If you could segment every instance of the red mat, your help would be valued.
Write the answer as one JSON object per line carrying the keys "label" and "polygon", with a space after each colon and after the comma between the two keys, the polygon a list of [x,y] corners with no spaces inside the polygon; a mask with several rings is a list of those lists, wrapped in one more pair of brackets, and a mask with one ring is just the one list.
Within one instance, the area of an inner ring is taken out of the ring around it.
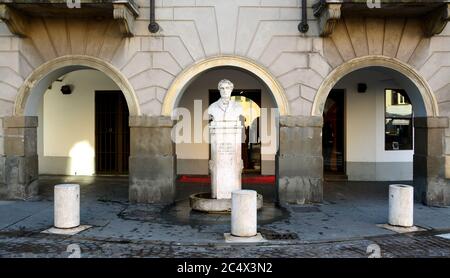
{"label": "red mat", "polygon": [[[247,184],[274,184],[275,182],[275,176],[271,175],[272,176],[259,176],[243,177],[242,179],[242,183]],[[187,183],[211,183],[211,178],[208,176],[193,176],[183,175],[179,177],[178,182]]]}

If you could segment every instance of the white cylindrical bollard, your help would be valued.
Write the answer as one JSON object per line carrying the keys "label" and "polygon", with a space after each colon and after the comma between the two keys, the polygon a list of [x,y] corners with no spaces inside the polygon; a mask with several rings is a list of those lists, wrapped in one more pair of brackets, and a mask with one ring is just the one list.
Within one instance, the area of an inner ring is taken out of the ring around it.
{"label": "white cylindrical bollard", "polygon": [[389,188],[389,224],[395,226],[409,227],[413,226],[413,214],[414,196],[413,198],[414,191],[412,186],[400,184],[391,184]]}
{"label": "white cylindrical bollard", "polygon": [[231,221],[231,235],[239,237],[251,237],[257,235],[257,192],[253,190],[238,190],[232,192],[232,198]]}
{"label": "white cylindrical bollard", "polygon": [[54,187],[54,227],[63,229],[72,228],[76,227],[80,225],[80,186],[77,184],[59,184]]}

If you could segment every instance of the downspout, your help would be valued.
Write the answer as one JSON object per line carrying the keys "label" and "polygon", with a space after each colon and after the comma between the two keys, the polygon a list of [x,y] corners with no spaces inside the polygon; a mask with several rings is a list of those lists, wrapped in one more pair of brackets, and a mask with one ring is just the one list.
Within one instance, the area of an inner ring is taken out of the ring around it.
{"label": "downspout", "polygon": [[155,16],[155,0],[150,0],[150,25],[149,23],[148,29],[151,33],[155,33],[159,31],[159,25],[156,21]]}
{"label": "downspout", "polygon": [[309,26],[307,22],[307,0],[302,0],[302,7],[301,5],[302,11],[302,16],[301,21],[298,26],[298,30],[302,33],[304,33],[308,32],[309,28]]}

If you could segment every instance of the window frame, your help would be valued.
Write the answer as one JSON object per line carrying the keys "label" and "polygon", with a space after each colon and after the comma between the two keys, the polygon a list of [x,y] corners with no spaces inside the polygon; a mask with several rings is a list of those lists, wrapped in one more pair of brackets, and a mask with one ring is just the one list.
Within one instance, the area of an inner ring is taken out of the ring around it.
{"label": "window frame", "polygon": [[[384,100],[383,104],[384,108],[384,119],[383,123],[384,127],[384,132],[383,134],[384,138],[383,143],[384,141],[384,151],[389,151],[387,152],[396,151],[410,151],[414,150],[414,123],[413,125],[414,117],[414,109],[410,98],[406,91],[406,90],[399,88],[393,88],[389,87],[384,89]],[[387,130],[387,125],[386,121],[387,119],[391,119],[408,120],[410,121],[411,128],[410,135],[409,134],[411,144],[411,148],[403,149],[391,149],[387,148],[386,138],[387,134],[386,132]],[[390,90],[394,92],[400,92],[402,96],[404,96],[411,106],[411,116],[409,117],[387,117],[387,107],[386,102],[387,94],[387,90]]]}

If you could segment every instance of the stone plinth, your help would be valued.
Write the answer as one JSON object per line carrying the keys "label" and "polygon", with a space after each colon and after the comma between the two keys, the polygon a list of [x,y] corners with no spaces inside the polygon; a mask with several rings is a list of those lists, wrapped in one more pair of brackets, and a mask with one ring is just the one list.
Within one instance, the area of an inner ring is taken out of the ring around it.
{"label": "stone plinth", "polygon": [[54,186],[54,227],[62,229],[68,229],[76,227],[80,225],[80,188],[78,184],[62,184]]}
{"label": "stone plinth", "polygon": [[173,202],[175,197],[175,184],[176,176],[175,172],[176,166],[175,146],[171,137],[173,122],[170,117],[156,116],[133,116],[129,118],[130,132],[129,183],[129,200],[133,203],[160,203],[165,204]]}
{"label": "stone plinth", "polygon": [[449,121],[447,117],[416,117],[414,120],[414,141],[420,143],[414,144],[414,171],[413,169],[415,193],[418,201],[421,201],[429,206],[446,206],[450,205],[450,182],[445,176],[445,152],[446,148],[445,143],[445,130],[449,125]]}
{"label": "stone plinth", "polygon": [[323,121],[321,117],[289,116],[282,116],[280,119],[279,142],[279,151],[276,157],[277,169],[276,167],[278,198],[278,202],[281,206],[288,204],[297,204],[318,203],[323,201],[323,168],[322,145],[322,129]]}
{"label": "stone plinth", "polygon": [[232,192],[232,199],[231,222],[231,235],[239,237],[251,237],[256,236],[257,232],[257,195],[256,191],[250,190],[240,190]]}
{"label": "stone plinth", "polygon": [[7,188],[6,192],[1,193],[10,199],[26,199],[34,197],[38,194],[38,166],[37,143],[37,134],[38,118],[30,116],[12,116],[3,118],[4,138],[4,149],[5,157],[0,160],[0,165],[4,170],[4,180]]}
{"label": "stone plinth", "polygon": [[398,184],[391,184],[389,188],[389,224],[393,226],[409,227],[413,227],[413,214],[414,192],[413,187],[408,185]]}
{"label": "stone plinth", "polygon": [[241,176],[243,165],[241,154],[242,132],[242,126],[240,121],[212,121],[209,127],[211,138],[211,159],[209,163],[211,174],[212,198],[219,199],[231,199],[231,192],[241,189]]}

